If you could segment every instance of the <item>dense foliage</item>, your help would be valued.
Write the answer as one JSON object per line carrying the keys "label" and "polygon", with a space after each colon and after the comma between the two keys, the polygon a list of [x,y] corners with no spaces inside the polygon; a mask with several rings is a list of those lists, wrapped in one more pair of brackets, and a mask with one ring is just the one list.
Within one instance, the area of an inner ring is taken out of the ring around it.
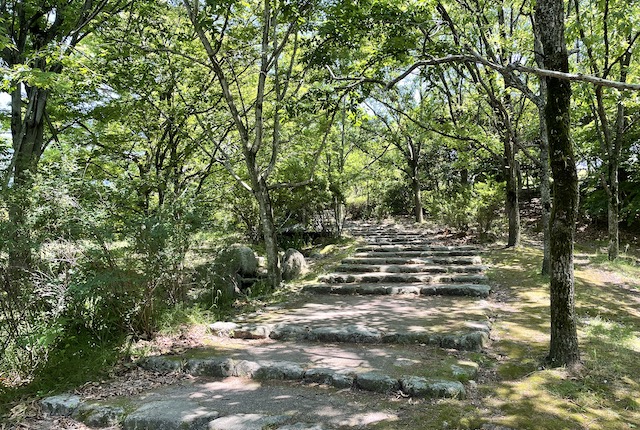
{"label": "dense foliage", "polygon": [[[542,213],[548,165],[540,114],[545,87],[536,75],[519,72],[510,63],[536,67],[533,8],[529,1],[434,2],[270,0],[209,2],[105,1],[98,6],[89,1],[2,2],[0,44],[3,54],[3,138],[0,148],[2,179],[0,216],[0,381],[27,379],[45,366],[50,356],[81,341],[92,345],[155,336],[167,312],[186,305],[220,312],[232,302],[222,303],[210,267],[217,251],[231,242],[248,242],[266,256],[271,289],[280,284],[278,252],[289,245],[295,233],[340,234],[344,217],[362,218],[404,215],[429,219],[487,242],[508,235],[508,244],[517,245],[522,202]],[[578,156],[581,221],[608,227],[612,247],[619,228],[637,231],[640,227],[639,93],[579,83],[573,85],[572,136]],[[592,9],[587,2],[575,0],[567,10],[567,45],[576,47],[570,70],[621,82],[637,82],[638,9],[634,2],[604,0]]]}

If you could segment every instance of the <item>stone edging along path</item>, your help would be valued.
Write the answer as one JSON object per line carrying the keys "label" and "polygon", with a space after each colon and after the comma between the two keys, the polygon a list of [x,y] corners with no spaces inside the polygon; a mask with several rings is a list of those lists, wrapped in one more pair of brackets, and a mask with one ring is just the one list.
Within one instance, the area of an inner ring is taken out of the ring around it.
{"label": "stone edging along path", "polygon": [[[416,398],[466,398],[465,381],[475,380],[478,366],[471,357],[484,349],[489,341],[490,326],[485,313],[491,288],[486,282],[479,249],[473,246],[441,246],[427,233],[400,226],[378,226],[361,223],[350,230],[365,241],[350,258],[346,258],[329,273],[320,277],[317,284],[304,286],[301,296],[282,308],[242,317],[242,321],[213,323],[209,328],[221,343],[189,354],[146,357],[137,364],[154,372],[192,375],[195,384],[193,388],[168,387],[168,392],[152,390],[141,395],[107,402],[85,400],[75,395],[54,396],[42,400],[43,409],[53,415],[67,415],[95,427],[117,424],[126,430],[157,429],[261,429],[265,427],[286,430],[323,429],[344,425],[336,422],[308,423],[300,410],[286,416],[266,403],[295,391],[302,398],[317,396],[317,389],[334,390],[334,394],[369,392],[372,396],[393,393]],[[249,401],[243,397],[248,391],[237,385],[258,384],[270,398],[257,399],[255,388]],[[218,398],[233,398],[234,405],[247,403],[248,410],[238,410],[232,403],[218,402]]]}
{"label": "stone edging along path", "polygon": [[237,339],[266,339],[325,342],[352,343],[378,343],[421,344],[468,351],[480,351],[488,344],[490,328],[489,323],[475,323],[476,329],[465,333],[449,334],[438,334],[434,333],[385,331],[360,325],[350,325],[338,327],[315,327],[281,324],[242,324],[222,322],[211,324],[210,329],[219,336],[227,336]]}
{"label": "stone edging along path", "polygon": [[146,359],[140,364],[146,369],[156,371],[172,371],[183,372],[195,376],[226,377],[237,377],[261,380],[288,380],[327,385],[337,388],[357,388],[362,390],[383,393],[401,391],[405,394],[416,397],[441,398],[465,398],[465,389],[461,382],[410,376],[396,378],[373,371],[371,372],[358,373],[327,368],[309,368],[305,369],[298,363],[282,361],[264,361],[237,360],[229,358],[189,359],[185,361],[171,357],[158,356]]}

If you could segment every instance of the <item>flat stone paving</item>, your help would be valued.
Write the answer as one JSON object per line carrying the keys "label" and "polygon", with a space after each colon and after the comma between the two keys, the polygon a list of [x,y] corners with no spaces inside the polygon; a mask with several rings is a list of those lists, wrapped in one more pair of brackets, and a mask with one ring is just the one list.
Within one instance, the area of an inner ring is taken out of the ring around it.
{"label": "flat stone paving", "polygon": [[[476,377],[478,367],[464,350],[480,351],[488,337],[488,302],[485,298],[491,289],[484,282],[483,267],[475,247],[437,244],[429,232],[414,233],[399,226],[377,226],[362,223],[353,233],[366,235],[366,243],[337,270],[344,273],[325,276],[328,283],[306,287],[317,294],[304,293],[282,306],[245,316],[216,328],[218,334],[207,347],[190,350],[181,355],[152,357],[140,365],[158,372],[182,372],[192,375],[192,379],[133,396],[87,403],[74,396],[43,399],[43,408],[53,414],[68,415],[97,427],[109,425],[126,430],[217,430],[279,429],[284,430],[324,430],[340,428],[365,428],[378,422],[399,420],[408,403],[398,409],[392,398],[464,398],[466,382]],[[420,274],[420,265],[432,267],[429,281],[442,283],[406,282],[414,271]],[[351,276],[346,284],[341,285],[341,276]],[[370,271],[365,266],[382,265]],[[461,295],[450,298],[439,294]]]}
{"label": "flat stone paving", "polygon": [[[382,403],[388,403],[375,394],[306,384],[295,384],[273,381],[254,381],[241,378],[198,378],[193,381],[165,387],[148,392],[143,395],[91,402],[94,408],[128,410],[120,424],[113,427],[125,430],[177,430],[182,429],[197,430],[220,429],[228,430],[297,429],[361,428],[380,421],[398,419],[397,411]],[[70,408],[61,414],[80,418],[77,408]]]}
{"label": "flat stone paving", "polygon": [[462,357],[458,357],[436,347],[429,347],[423,344],[397,345],[343,344],[307,343],[267,340],[247,340],[221,338],[205,347],[192,350],[181,356],[166,357],[175,360],[203,359],[217,357],[227,357],[236,360],[260,361],[267,360],[298,363],[309,368],[327,368],[339,371],[362,373],[376,370],[380,372],[397,378],[409,374],[425,377],[446,377],[465,380],[474,379],[477,368],[476,364]]}
{"label": "flat stone paving", "polygon": [[477,298],[436,296],[425,297],[403,296],[390,298],[383,296],[355,296],[313,295],[306,296],[286,304],[286,307],[249,318],[236,320],[241,323],[268,324],[284,323],[290,325],[314,327],[341,327],[347,325],[360,325],[388,332],[439,333],[453,333],[468,330],[476,330],[487,322],[488,302]]}

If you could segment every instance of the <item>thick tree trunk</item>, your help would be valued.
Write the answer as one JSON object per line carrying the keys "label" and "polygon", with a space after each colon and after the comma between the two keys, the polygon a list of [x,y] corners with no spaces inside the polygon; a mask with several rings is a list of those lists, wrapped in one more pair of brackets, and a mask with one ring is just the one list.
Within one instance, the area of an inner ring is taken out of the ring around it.
{"label": "thick tree trunk", "polygon": [[513,139],[508,132],[504,139],[504,152],[505,164],[506,186],[506,196],[505,209],[507,214],[509,227],[507,247],[515,247],[519,245],[520,239],[519,191],[518,180],[517,166],[515,158],[515,149]]}
{"label": "thick tree trunk", "polygon": [[48,92],[37,88],[26,88],[28,103],[23,109],[22,94],[22,85],[18,84],[12,95],[12,113],[11,124],[13,147],[14,152],[11,168],[11,176],[13,180],[11,186],[9,206],[9,220],[12,228],[9,234],[9,247],[8,251],[10,274],[14,277],[22,275],[31,266],[31,232],[27,220],[29,209],[29,194],[32,187],[33,177],[37,170],[37,166],[43,152],[44,119]]}
{"label": "thick tree trunk", "polygon": [[[551,215],[551,278],[550,287],[551,333],[549,363],[554,366],[571,366],[577,364],[580,359],[576,326],[574,292],[573,251],[578,202],[578,181],[573,147],[570,138],[570,113],[571,87],[569,81],[552,78],[546,78],[548,92],[545,110],[545,117],[548,131],[550,152],[550,161],[553,177],[554,204]],[[535,14],[544,52],[544,64],[547,69],[568,72],[568,57],[564,32],[563,0],[537,0]]]}

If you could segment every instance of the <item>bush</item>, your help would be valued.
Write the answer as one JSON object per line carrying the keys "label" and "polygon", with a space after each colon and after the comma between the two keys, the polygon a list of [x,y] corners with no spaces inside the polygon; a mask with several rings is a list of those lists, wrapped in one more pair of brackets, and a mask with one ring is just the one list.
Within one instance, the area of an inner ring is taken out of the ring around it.
{"label": "bush", "polygon": [[467,187],[451,191],[432,191],[424,193],[425,206],[432,219],[459,231],[466,232],[472,227],[479,233],[480,237],[485,239],[496,221],[500,216],[504,204],[505,192],[505,183],[491,180],[484,182],[478,182],[471,187]]}
{"label": "bush", "polygon": [[384,208],[384,211],[392,215],[407,215],[414,205],[412,194],[407,184],[403,182],[394,182],[385,190],[381,204]]}
{"label": "bush", "polygon": [[425,207],[431,218],[438,222],[460,231],[466,232],[474,217],[472,200],[473,194],[471,188],[465,188],[455,191],[433,191],[425,193],[424,199],[425,201]]}
{"label": "bush", "polygon": [[476,206],[475,215],[477,227],[481,238],[485,239],[492,229],[494,224],[500,217],[505,200],[505,183],[492,181],[488,180],[487,182],[481,182],[474,184],[474,190],[476,201]]}

